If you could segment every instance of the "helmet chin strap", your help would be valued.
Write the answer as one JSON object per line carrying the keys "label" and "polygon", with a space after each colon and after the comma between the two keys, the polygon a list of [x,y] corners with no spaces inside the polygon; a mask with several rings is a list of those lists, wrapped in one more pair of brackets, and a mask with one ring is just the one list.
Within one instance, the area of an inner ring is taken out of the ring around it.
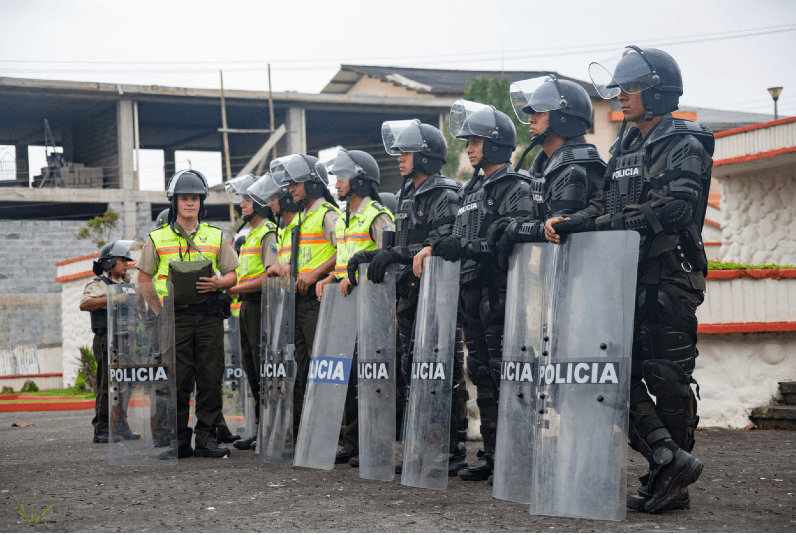
{"label": "helmet chin strap", "polygon": [[532,136],[531,142],[521,156],[515,169],[519,170],[522,166],[527,155],[533,148],[542,144],[552,132],[548,127],[540,134]]}

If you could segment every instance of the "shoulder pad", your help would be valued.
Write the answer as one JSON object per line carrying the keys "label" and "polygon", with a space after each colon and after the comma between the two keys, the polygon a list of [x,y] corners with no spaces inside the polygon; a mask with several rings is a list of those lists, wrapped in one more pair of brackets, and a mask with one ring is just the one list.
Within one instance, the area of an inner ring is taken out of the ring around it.
{"label": "shoulder pad", "polygon": [[206,223],[205,223],[201,223],[204,225],[209,228],[224,232],[220,228]]}
{"label": "shoulder pad", "polygon": [[442,175],[433,175],[423,182],[417,190],[415,195],[422,195],[434,189],[451,189],[457,191],[461,188],[462,184],[456,180]]}
{"label": "shoulder pad", "polygon": [[265,225],[267,229],[269,229],[270,232],[276,231],[278,227],[277,226],[274,222],[270,221],[266,221]]}
{"label": "shoulder pad", "polygon": [[530,181],[530,173],[515,170],[511,165],[505,165],[486,179],[483,184],[482,187],[493,184],[504,179],[512,179],[517,180]]}
{"label": "shoulder pad", "polygon": [[577,164],[586,165],[594,163],[600,163],[604,166],[605,162],[599,152],[594,145],[585,143],[586,144],[574,144],[561,146],[552,156],[547,165],[547,173],[552,172],[560,167],[568,165]]}
{"label": "shoulder pad", "polygon": [[645,146],[649,147],[653,144],[667,138],[674,136],[693,136],[701,143],[708,153],[712,156],[714,151],[715,143],[713,133],[708,127],[696,122],[672,117],[665,117],[657,126],[644,142]]}
{"label": "shoulder pad", "polygon": [[371,206],[377,210],[379,211],[383,211],[388,210],[384,205],[377,201],[372,201]]}
{"label": "shoulder pad", "polygon": [[328,209],[329,210],[338,211],[338,208],[331,204],[332,203],[325,202],[321,205],[324,207]]}

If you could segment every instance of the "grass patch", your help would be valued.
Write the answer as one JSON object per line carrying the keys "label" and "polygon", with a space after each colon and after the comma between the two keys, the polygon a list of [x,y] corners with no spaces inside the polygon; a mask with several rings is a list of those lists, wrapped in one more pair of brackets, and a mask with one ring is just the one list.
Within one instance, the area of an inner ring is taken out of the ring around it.
{"label": "grass patch", "polygon": [[64,389],[58,389],[48,390],[36,392],[36,396],[70,396],[81,397],[87,399],[95,397],[95,394],[91,392],[87,392],[81,388],[75,387],[72,387]]}
{"label": "grass patch", "polygon": [[790,265],[769,264],[755,265],[743,264],[743,263],[708,261],[708,270],[740,270],[763,269],[794,269],[796,266]]}

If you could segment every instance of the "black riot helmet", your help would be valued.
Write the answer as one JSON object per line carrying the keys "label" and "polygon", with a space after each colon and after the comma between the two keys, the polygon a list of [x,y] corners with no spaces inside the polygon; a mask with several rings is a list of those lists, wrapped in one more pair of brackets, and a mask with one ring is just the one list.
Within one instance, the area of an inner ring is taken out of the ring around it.
{"label": "black riot helmet", "polygon": [[171,203],[168,222],[171,223],[176,220],[178,211],[177,200],[179,194],[200,195],[200,202],[199,219],[204,215],[204,202],[209,194],[209,188],[208,183],[203,174],[198,171],[192,170],[182,170],[174,174],[170,180],[167,192],[167,197]]}
{"label": "black riot helmet", "polygon": [[549,131],[565,139],[571,139],[585,134],[592,125],[592,106],[591,101],[585,89],[575,82],[568,80],[560,80],[552,75],[548,75],[512,83],[510,89],[510,97],[515,113],[521,123],[529,124],[530,116],[536,113],[549,112]]}
{"label": "black riot helmet", "polygon": [[[130,250],[131,246],[135,243],[133,240],[118,240],[103,246],[100,251],[98,259],[94,264],[94,272],[98,275],[105,271],[109,271],[115,266],[118,257],[124,258],[129,261],[133,260]],[[96,272],[100,269],[100,273]]]}
{"label": "black riot helmet", "polygon": [[382,124],[382,138],[387,153],[393,156],[400,156],[401,152],[413,153],[413,170],[404,178],[411,178],[416,171],[428,175],[434,175],[439,173],[446,162],[448,149],[444,136],[438,129],[428,124],[422,123],[416,119],[411,120],[387,121]]}
{"label": "black riot helmet", "polygon": [[398,202],[398,196],[394,193],[386,192],[380,194],[381,202],[390,212],[394,214],[397,212]]}
{"label": "black riot helmet", "polygon": [[509,162],[512,154],[516,148],[516,129],[511,119],[504,113],[489,105],[460,99],[455,101],[450,111],[450,132],[454,137],[465,140],[473,136],[483,138],[483,157],[479,165],[486,163],[501,164]]}
{"label": "black riot helmet", "polygon": [[170,209],[168,208],[159,213],[156,219],[156,229],[168,224],[169,220]]}
{"label": "black riot helmet", "polygon": [[272,160],[270,170],[274,177],[281,176],[284,183],[295,182],[304,182],[307,196],[315,199],[324,198],[336,205],[328,190],[329,181],[325,167],[321,166],[317,169],[318,158],[311,156],[297,153]]}
{"label": "black riot helmet", "polygon": [[641,92],[643,105],[645,109],[645,120],[651,120],[653,116],[661,116],[678,109],[679,98],[683,93],[682,76],[677,62],[666,52],[651,48],[640,48],[632,45],[598,63],[594,62],[589,65],[589,73],[593,83],[599,94],[605,99],[615,98],[622,91],[631,94]]}
{"label": "black riot helmet", "polygon": [[335,157],[323,163],[316,163],[316,169],[322,166],[330,174],[334,175],[337,180],[350,183],[349,195],[353,193],[362,196],[378,196],[378,187],[380,179],[379,167],[375,159],[368,153],[357,150],[348,150],[340,148]]}

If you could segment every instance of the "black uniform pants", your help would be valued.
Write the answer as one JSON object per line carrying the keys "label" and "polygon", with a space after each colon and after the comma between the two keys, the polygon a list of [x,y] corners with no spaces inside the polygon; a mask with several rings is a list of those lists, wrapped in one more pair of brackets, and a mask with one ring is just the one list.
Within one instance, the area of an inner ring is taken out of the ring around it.
{"label": "black uniform pants", "polygon": [[97,364],[96,378],[97,380],[97,389],[95,401],[95,414],[92,422],[95,436],[109,432],[109,426],[108,377],[107,367],[108,363],[107,340],[107,334],[101,335],[95,333],[93,341],[93,350]]}
{"label": "black uniform pants", "polygon": [[244,301],[241,306],[240,319],[240,336],[242,352],[242,365],[255,402],[255,419],[259,423],[260,412],[260,358],[262,309],[260,302],[250,301]]}
{"label": "black uniform pants", "polygon": [[320,303],[317,299],[313,290],[311,299],[306,296],[296,295],[295,349],[296,373],[296,380],[294,388],[293,427],[294,431],[294,445],[296,442],[304,401],[310,362],[320,308]]}
{"label": "black uniform pants", "polygon": [[[177,387],[177,416],[178,438],[180,445],[190,445],[193,433],[196,433],[196,446],[216,441],[216,426],[222,410],[222,385],[224,368],[223,321],[220,317],[212,317],[203,315],[185,314],[178,312],[175,316],[176,373]],[[195,406],[195,416],[196,420],[193,430],[189,425],[190,396],[196,389]]]}

